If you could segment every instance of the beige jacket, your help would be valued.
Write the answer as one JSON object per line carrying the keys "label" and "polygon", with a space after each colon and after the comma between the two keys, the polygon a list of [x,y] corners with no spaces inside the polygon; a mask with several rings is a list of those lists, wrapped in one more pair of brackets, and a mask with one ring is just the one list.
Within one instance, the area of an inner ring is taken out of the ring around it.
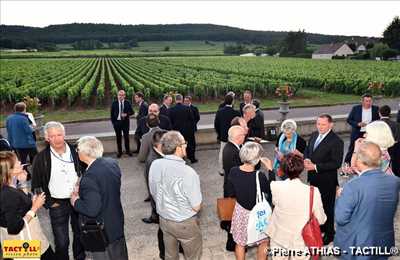
{"label": "beige jacket", "polygon": [[[309,208],[310,186],[303,183],[297,178],[293,180],[288,179],[284,181],[277,181],[271,182],[271,188],[273,204],[275,205],[267,231],[268,236],[277,244],[287,249],[304,249],[305,245],[301,233],[303,228],[309,219]],[[325,223],[326,219],[319,190],[315,186],[314,193],[313,212],[320,224]]]}

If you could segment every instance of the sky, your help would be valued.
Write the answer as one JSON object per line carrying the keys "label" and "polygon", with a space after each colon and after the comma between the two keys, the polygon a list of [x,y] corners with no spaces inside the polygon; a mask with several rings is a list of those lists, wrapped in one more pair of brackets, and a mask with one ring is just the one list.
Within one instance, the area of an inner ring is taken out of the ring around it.
{"label": "sky", "polygon": [[56,24],[75,23],[150,24],[206,23],[232,26],[252,30],[277,31],[296,31],[303,28],[306,32],[336,35],[352,35],[381,37],[384,30],[396,15],[400,15],[400,1],[165,1],[62,1],[58,0],[46,1],[32,1],[0,0],[0,23],[8,25],[22,25],[40,27]]}

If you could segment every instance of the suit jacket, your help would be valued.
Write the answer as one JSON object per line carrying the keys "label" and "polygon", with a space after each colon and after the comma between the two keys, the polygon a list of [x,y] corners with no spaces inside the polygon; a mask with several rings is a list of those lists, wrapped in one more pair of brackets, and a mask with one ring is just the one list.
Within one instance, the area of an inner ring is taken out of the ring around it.
{"label": "suit jacket", "polygon": [[[129,118],[132,114],[133,116],[133,111],[131,103],[127,100],[124,100],[123,111],[123,113],[126,113],[127,115],[128,116],[121,120],[121,121],[128,124],[129,126]],[[112,124],[114,124],[118,121],[119,107],[119,102],[118,100],[114,100],[111,107],[111,118]]]}
{"label": "suit jacket", "polygon": [[239,116],[240,116],[240,113],[229,106],[225,106],[217,111],[214,121],[214,128],[217,134],[217,139],[224,142],[228,142],[228,131],[231,126],[231,122],[234,117]]}
{"label": "suit jacket", "polygon": [[149,176],[149,173],[150,167],[153,161],[157,159],[163,158],[163,156],[156,151],[155,151],[154,147],[151,147],[149,154],[146,159],[145,164],[145,176]]}
{"label": "suit jacket", "polygon": [[[137,125],[136,132],[135,130],[135,135],[139,137],[140,138],[149,131],[149,129],[146,123],[147,119],[147,115],[146,117],[140,119]],[[163,129],[164,130],[170,130],[172,129],[170,119],[167,117],[163,115],[159,114],[159,118],[160,122],[159,128]]]}
{"label": "suit jacket", "polygon": [[230,171],[233,167],[236,167],[242,165],[241,159],[240,159],[239,155],[239,151],[240,151],[233,143],[229,142],[228,141],[223,150],[223,154],[222,158],[224,173],[224,197],[228,196],[227,195],[227,192],[228,178]]}
{"label": "suit jacket", "polygon": [[103,221],[104,223],[106,233],[110,243],[115,241],[124,237],[124,215],[121,200],[121,171],[116,160],[109,158],[98,158],[92,163],[84,174],[80,182],[79,194],[80,198],[75,203],[74,208],[78,213],[84,217],[95,218]]}
{"label": "suit jacket", "polygon": [[192,112],[194,119],[194,131],[197,131],[197,125],[200,119],[200,116],[198,108],[195,106],[191,105],[189,106]]}
{"label": "suit jacket", "polygon": [[[370,246],[391,247],[395,245],[394,220],[399,197],[400,185],[400,178],[384,174],[380,169],[373,169],[365,172],[360,176],[352,179],[344,185],[341,195],[336,199],[335,210],[336,233],[334,241],[334,245],[348,251],[350,246],[356,246],[363,247]],[[357,259],[357,256],[347,255],[342,255],[341,259]],[[378,259],[375,255],[368,257],[364,257],[361,259]],[[387,258],[378,258],[382,260]]]}
{"label": "suit jacket", "polygon": [[[292,180],[288,179],[284,181],[274,181],[270,183],[272,194],[272,202],[275,207],[273,212],[266,232],[275,243],[277,243],[287,249],[302,249],[306,247],[302,236],[302,230],[309,219],[310,195],[310,186],[305,184],[298,178]],[[326,216],[324,212],[321,196],[319,190],[315,186],[314,190],[313,203],[313,213],[321,226],[326,220]]]}
{"label": "suit jacket", "polygon": [[343,156],[344,143],[343,142],[338,135],[337,135],[331,130],[320,143],[314,152],[313,150],[315,142],[319,135],[319,133],[317,132],[312,133],[310,138],[309,143],[305,150],[304,157],[309,159],[316,165],[317,171],[308,171],[308,180],[311,185],[319,187],[326,186],[330,187],[334,185],[338,186],[337,169],[341,167]]}
{"label": "suit jacket", "polygon": [[142,118],[146,117],[148,114],[148,106],[147,102],[144,101],[140,104],[138,113],[137,118],[137,122]]}
{"label": "suit jacket", "polygon": [[264,119],[264,115],[262,111],[257,109],[255,117],[248,122],[248,124],[249,132],[248,137],[258,137],[262,139],[265,139],[265,134]]}
{"label": "suit jacket", "polygon": [[150,130],[150,131],[143,135],[141,140],[141,144],[138,156],[138,160],[141,162],[145,162],[153,145],[152,146],[152,141],[154,133],[155,132],[162,129],[158,128],[160,127],[155,127],[151,129]]}
{"label": "suit jacket", "polygon": [[163,115],[169,117],[169,108],[164,104],[162,104],[160,108],[160,115]]}
{"label": "suit jacket", "polygon": [[195,130],[194,127],[194,116],[191,109],[187,106],[186,106],[181,103],[177,103],[174,107],[169,108],[170,113],[170,117],[172,128],[172,129],[180,132],[185,138],[186,139],[193,134]]}
{"label": "suit jacket", "polygon": [[388,118],[382,118],[381,121],[383,121],[388,124],[391,129],[393,136],[395,141],[399,142],[400,140],[400,127],[399,123],[397,123],[393,121]]}
{"label": "suit jacket", "polygon": [[[352,126],[351,139],[352,141],[356,140],[359,134],[361,129],[358,125],[362,120],[362,105],[358,105],[354,106],[349,114],[346,122]],[[378,107],[373,105],[371,109],[372,109],[372,121],[380,120],[379,119],[379,109]]]}
{"label": "suit jacket", "polygon": [[15,112],[7,117],[6,123],[6,127],[8,135],[8,139],[10,146],[14,149],[21,149],[36,148],[36,143],[32,133],[34,132],[33,128],[30,125],[27,115],[19,112]]}

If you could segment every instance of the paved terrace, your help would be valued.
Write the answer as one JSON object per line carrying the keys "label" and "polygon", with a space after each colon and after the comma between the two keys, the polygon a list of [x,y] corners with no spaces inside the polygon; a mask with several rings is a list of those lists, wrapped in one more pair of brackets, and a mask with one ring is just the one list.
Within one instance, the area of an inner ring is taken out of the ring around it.
{"label": "paved terrace", "polygon": [[[157,234],[158,225],[152,224],[144,224],[141,219],[150,215],[150,204],[142,201],[147,197],[143,172],[143,165],[140,164],[135,157],[122,157],[119,162],[123,172],[122,183],[122,203],[124,208],[125,218],[125,232],[129,254],[129,259],[142,260],[158,259]],[[203,206],[200,216],[201,229],[203,234],[203,260],[210,260],[235,259],[234,254],[225,250],[226,233],[219,226],[219,221],[216,214],[216,198],[221,197],[222,193],[223,177],[219,176],[217,172],[217,165],[218,151],[215,146],[202,146],[197,152],[199,163],[192,165],[199,175],[201,180],[201,185],[203,197]],[[48,237],[52,240],[48,215],[45,210],[41,210],[39,215],[41,220],[44,224]],[[396,238],[396,244],[400,247],[400,218],[398,213],[395,220]],[[267,154],[271,159],[273,148],[273,144],[263,144]],[[248,259],[255,259],[256,249],[250,249],[247,254]],[[346,141],[346,150],[348,143],[348,135],[342,138]],[[324,257],[322,260],[337,259],[333,257]],[[346,180],[340,179],[341,183]],[[391,259],[400,259],[394,257]],[[304,180],[305,174],[302,175]]]}

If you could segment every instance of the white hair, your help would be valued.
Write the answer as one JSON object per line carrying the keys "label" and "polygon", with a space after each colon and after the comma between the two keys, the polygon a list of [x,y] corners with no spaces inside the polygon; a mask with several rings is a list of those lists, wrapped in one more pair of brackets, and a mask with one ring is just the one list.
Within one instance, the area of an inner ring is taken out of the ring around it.
{"label": "white hair", "polygon": [[240,150],[239,155],[242,162],[242,163],[246,163],[250,164],[254,166],[257,165],[260,160],[263,150],[262,146],[260,144],[253,142],[246,142],[242,147]]}
{"label": "white hair", "polygon": [[102,157],[104,150],[103,146],[100,140],[99,141],[96,137],[90,136],[82,136],[77,142],[78,146],[77,147],[79,152],[84,154],[89,157],[94,158],[98,158]]}
{"label": "white hair", "polygon": [[242,130],[243,132],[243,128],[242,127],[238,125],[233,125],[235,126],[231,126],[228,131],[228,140],[232,142],[236,137],[237,135],[241,133]]}
{"label": "white hair", "polygon": [[65,129],[63,125],[59,122],[54,121],[50,121],[46,123],[44,127],[44,134],[46,138],[48,135],[48,130],[54,128],[61,129],[65,136]]}
{"label": "white hair", "polygon": [[371,123],[366,126],[366,141],[369,141],[374,143],[378,145],[381,149],[385,150],[394,145],[395,141],[391,130],[387,123],[383,122],[385,121],[375,121]]}
{"label": "white hair", "polygon": [[256,107],[252,104],[246,104],[243,108],[243,114],[244,114],[251,110],[256,111]]}
{"label": "white hair", "polygon": [[287,119],[283,121],[281,125],[281,132],[288,131],[295,132],[297,130],[297,126],[296,122],[292,119]]}

